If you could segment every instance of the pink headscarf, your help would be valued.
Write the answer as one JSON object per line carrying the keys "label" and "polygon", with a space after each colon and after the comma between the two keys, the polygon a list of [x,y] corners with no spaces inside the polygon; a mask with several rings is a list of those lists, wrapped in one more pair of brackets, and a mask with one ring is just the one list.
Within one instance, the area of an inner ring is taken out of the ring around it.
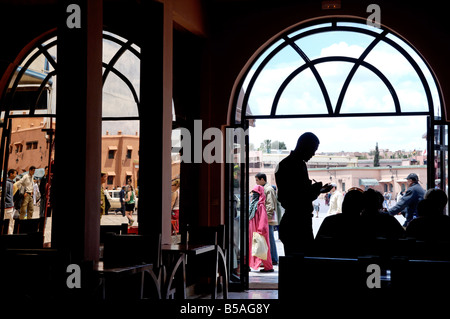
{"label": "pink headscarf", "polygon": [[268,220],[265,204],[266,197],[264,191],[264,187],[259,185],[257,185],[253,188],[253,192],[257,192],[259,195],[259,199],[257,205],[257,209],[255,214],[256,228],[255,230],[259,232],[260,234],[264,235],[269,232],[268,231]]}
{"label": "pink headscarf", "polygon": [[259,197],[258,206],[262,204],[265,204],[266,197],[264,191],[264,187],[260,185],[256,185],[253,189],[252,191],[255,192],[259,193]]}

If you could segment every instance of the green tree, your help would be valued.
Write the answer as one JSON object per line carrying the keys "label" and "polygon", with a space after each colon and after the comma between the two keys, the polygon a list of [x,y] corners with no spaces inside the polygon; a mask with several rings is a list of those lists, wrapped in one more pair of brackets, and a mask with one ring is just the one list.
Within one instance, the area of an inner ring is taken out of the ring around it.
{"label": "green tree", "polygon": [[375,151],[374,156],[374,167],[378,167],[380,166],[379,159],[379,154],[378,143],[376,143]]}
{"label": "green tree", "polygon": [[263,141],[264,147],[264,148],[266,151],[266,153],[271,153],[271,147],[272,149],[271,145],[272,141],[268,139]]}
{"label": "green tree", "polygon": [[276,140],[277,141],[275,141],[271,143],[271,147],[272,149],[285,150],[287,149],[285,142]]}

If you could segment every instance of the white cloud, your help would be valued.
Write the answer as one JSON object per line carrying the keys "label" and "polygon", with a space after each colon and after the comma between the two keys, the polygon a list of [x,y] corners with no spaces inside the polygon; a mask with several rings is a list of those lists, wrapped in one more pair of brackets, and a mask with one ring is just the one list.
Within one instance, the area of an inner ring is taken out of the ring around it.
{"label": "white cloud", "polygon": [[321,52],[321,57],[332,56],[346,56],[355,58],[359,58],[363,52],[364,48],[360,46],[356,45],[349,45],[345,42],[341,41],[341,42],[333,44],[330,46],[322,49]]}

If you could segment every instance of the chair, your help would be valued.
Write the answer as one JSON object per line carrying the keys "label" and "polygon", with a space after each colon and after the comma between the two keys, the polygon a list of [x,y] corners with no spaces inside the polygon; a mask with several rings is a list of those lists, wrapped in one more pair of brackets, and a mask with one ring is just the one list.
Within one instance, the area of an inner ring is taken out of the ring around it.
{"label": "chair", "polygon": [[41,218],[27,219],[16,219],[14,225],[14,234],[34,233],[35,232],[44,232],[45,218],[46,217],[39,217]]}
{"label": "chair", "polygon": [[[148,235],[122,234],[122,235],[111,233],[105,234],[104,244],[103,260],[105,267],[111,268],[118,267],[124,267],[143,264],[153,264],[153,271],[146,271],[146,276],[144,276],[144,296],[151,296],[161,299],[161,289],[162,279],[164,275],[164,268],[162,264],[161,251],[161,234],[157,237]],[[150,278],[153,287],[150,291],[146,289],[147,283]],[[125,280],[118,284],[119,290],[127,285]]]}
{"label": "chair", "polygon": [[[9,300],[16,302],[19,300],[24,302],[35,301],[41,301],[45,302],[61,297],[61,285],[67,277],[66,269],[68,262],[60,252],[54,249],[24,247],[19,247],[3,249],[1,255],[0,271],[5,275],[2,279],[2,291],[4,304]],[[8,239],[29,237],[30,235],[20,234],[18,235],[5,235],[0,237],[8,237]],[[33,237],[38,233],[35,233],[30,236]]]}
{"label": "chair", "polygon": [[18,249],[34,249],[43,247],[44,234],[41,232],[33,232],[35,233],[21,234],[16,234],[0,235],[0,250],[11,249],[13,248]]}
{"label": "chair", "polygon": [[127,223],[123,223],[120,225],[101,225],[100,228],[100,243],[104,243],[104,240],[107,233],[123,234],[127,234],[128,232],[128,225]]}
{"label": "chair", "polygon": [[332,299],[348,293],[365,293],[369,291],[366,282],[368,276],[367,267],[369,264],[374,263],[372,259],[314,257],[304,256],[300,255],[280,256],[279,261],[279,298],[287,300],[293,299],[297,300],[305,296],[313,299],[325,293]]}
{"label": "chair", "polygon": [[223,298],[228,299],[228,284],[227,255],[227,251],[225,245],[225,225],[218,225],[220,226],[188,227],[186,235],[184,236],[186,241],[188,238],[188,244],[208,244],[216,246],[212,256],[199,256],[197,261],[195,261],[194,267],[189,267],[202,271],[201,275],[203,275],[203,267],[196,267],[195,265],[206,263],[212,258],[214,264],[213,273],[209,275],[213,282],[211,289],[211,298],[216,300],[217,294],[217,289],[218,285],[222,280],[223,290]]}
{"label": "chair", "polygon": [[428,296],[432,294],[437,296],[443,294],[447,294],[448,287],[450,286],[450,261],[436,260],[417,260],[405,258],[394,259],[391,274],[391,285],[393,290],[397,292],[405,293],[405,295],[417,296],[425,294]]}
{"label": "chair", "polygon": [[9,225],[10,223],[10,219],[4,219],[0,226],[0,235],[7,234],[8,234]]}
{"label": "chair", "polygon": [[409,255],[410,259],[438,260],[450,260],[450,242],[445,241],[433,240],[428,240],[424,241],[416,240],[414,243]]}

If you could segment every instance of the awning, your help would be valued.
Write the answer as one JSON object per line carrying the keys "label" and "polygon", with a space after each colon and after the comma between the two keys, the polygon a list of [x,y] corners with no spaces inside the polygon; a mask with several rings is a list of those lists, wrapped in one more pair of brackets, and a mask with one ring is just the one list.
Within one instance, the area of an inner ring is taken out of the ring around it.
{"label": "awning", "polygon": [[118,149],[118,147],[116,146],[110,146],[107,148],[111,151],[112,150],[117,151]]}
{"label": "awning", "polygon": [[408,181],[405,179],[400,179],[395,182],[399,183],[405,183]]}
{"label": "awning", "polygon": [[379,183],[377,179],[360,179],[359,183],[361,184],[359,185],[366,186],[374,186],[379,185]]}
{"label": "awning", "polygon": [[383,179],[378,181],[380,183],[391,183],[394,181],[391,179]]}

